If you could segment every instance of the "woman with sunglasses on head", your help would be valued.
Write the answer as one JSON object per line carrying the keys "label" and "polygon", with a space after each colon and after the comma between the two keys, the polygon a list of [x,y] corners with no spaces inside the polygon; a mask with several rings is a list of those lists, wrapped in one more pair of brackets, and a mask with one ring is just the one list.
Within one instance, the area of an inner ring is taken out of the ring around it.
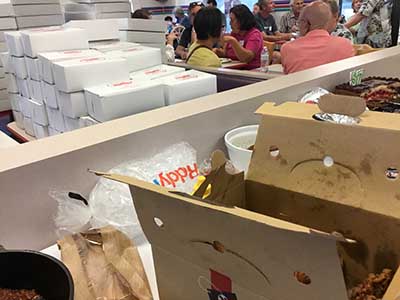
{"label": "woman with sunglasses on head", "polygon": [[221,38],[222,33],[223,15],[217,8],[211,7],[207,7],[201,9],[197,14],[194,20],[194,28],[196,33],[197,39],[195,43],[190,46],[187,62],[189,65],[207,67],[221,67],[221,63],[217,55],[212,50],[214,46]]}
{"label": "woman with sunglasses on head", "polygon": [[256,19],[250,10],[244,5],[237,5],[230,9],[230,23],[232,30],[231,34],[223,37],[224,46],[223,49],[216,50],[219,56],[226,57],[234,60],[238,60],[247,64],[247,66],[243,69],[250,69],[259,68],[261,63],[261,53],[263,49],[263,38],[261,33],[257,28]]}

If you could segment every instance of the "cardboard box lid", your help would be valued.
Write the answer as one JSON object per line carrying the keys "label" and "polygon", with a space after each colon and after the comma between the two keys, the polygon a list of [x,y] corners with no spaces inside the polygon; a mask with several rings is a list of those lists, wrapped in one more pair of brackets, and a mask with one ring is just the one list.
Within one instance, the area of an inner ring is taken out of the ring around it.
{"label": "cardboard box lid", "polygon": [[125,94],[137,91],[138,90],[151,89],[162,84],[160,82],[152,81],[147,81],[125,80],[127,81],[116,82],[104,84],[92,87],[85,89],[85,92],[91,93],[96,95],[100,97],[105,97],[115,95]]}
{"label": "cardboard box lid", "polygon": [[15,15],[18,16],[36,16],[41,15],[39,16],[46,15],[61,15],[62,13],[61,5],[59,4],[43,4],[41,5],[19,5],[14,7]]}
{"label": "cardboard box lid", "polygon": [[38,27],[49,26],[60,25],[64,23],[64,17],[61,13],[57,15],[53,15],[35,16],[20,16],[16,17],[16,21],[19,29],[33,27]]}
{"label": "cardboard box lid", "polygon": [[131,79],[136,80],[151,80],[156,79],[175,74],[185,72],[185,69],[180,67],[165,65],[159,65],[147,69],[130,73],[130,75]]}
{"label": "cardboard box lid", "polygon": [[89,44],[89,48],[92,49],[102,52],[106,52],[115,50],[119,50],[131,48],[133,47],[140,46],[139,44],[135,43],[128,42],[114,41],[104,41],[100,42],[92,42]]}
{"label": "cardboard box lid", "polygon": [[95,20],[74,20],[70,21],[63,26],[69,28],[81,28],[86,30],[90,41],[114,39],[118,39],[119,33],[117,20],[109,19],[99,19]]}
{"label": "cardboard box lid", "polygon": [[152,20],[144,19],[134,19],[128,18],[130,19],[124,19],[118,20],[119,24],[119,30],[128,31],[141,31],[160,32],[165,33],[167,30],[167,22],[160,20],[150,19]]}
{"label": "cardboard box lid", "polygon": [[0,0],[0,17],[5,17],[14,16],[14,10],[10,0]]}
{"label": "cardboard box lid", "polygon": [[[132,178],[118,175],[100,174],[109,179],[130,184],[131,192],[134,196],[135,205],[142,228],[153,247],[155,263],[161,299],[172,300],[183,294],[192,299],[207,299],[207,293],[213,293],[213,283],[216,291],[234,294],[237,298],[209,298],[212,299],[290,299],[294,298],[307,299],[324,299],[327,294],[332,299],[347,299],[341,268],[336,251],[335,238],[331,235],[311,230],[307,228],[234,207],[223,207],[171,193],[161,187]],[[307,285],[299,282],[297,275],[302,272],[309,276],[311,284]],[[219,274],[226,279],[216,284],[214,276]]]}
{"label": "cardboard box lid", "polygon": [[118,62],[122,62],[126,61],[122,58],[114,57],[109,57],[102,55],[98,56],[92,57],[79,58],[67,60],[63,60],[55,62],[54,61],[54,65],[60,66],[65,68],[77,66],[84,66],[100,64]]}
{"label": "cardboard box lid", "polygon": [[49,52],[39,53],[38,56],[39,58],[44,59],[50,61],[55,61],[69,59],[79,58],[85,56],[100,56],[104,55],[100,52],[95,50],[89,49],[85,49],[81,50],[73,50],[61,51]]}
{"label": "cardboard box lid", "polygon": [[0,20],[0,30],[4,31],[5,30],[10,30],[17,29],[17,25],[15,17],[1,17]]}
{"label": "cardboard box lid", "polygon": [[15,5],[32,4],[60,4],[60,0],[11,0],[12,4]]}
{"label": "cardboard box lid", "polygon": [[400,168],[398,162],[399,152],[400,116],[395,114],[372,112],[368,111],[360,116],[361,122],[356,125],[342,125],[314,120],[312,116],[320,111],[318,107],[314,105],[292,103],[287,102],[277,107],[272,103],[266,103],[256,112],[262,115],[262,120],[248,174],[248,180],[292,191],[390,216],[398,217],[397,211],[400,207],[400,195],[397,182]]}
{"label": "cardboard box lid", "polygon": [[195,70],[190,70],[177,74],[161,78],[165,85],[172,86],[184,84],[189,82],[193,82],[207,78],[216,78],[216,76],[215,75]]}
{"label": "cardboard box lid", "polygon": [[105,3],[69,3],[65,4],[64,8],[67,13],[71,12],[80,13],[87,13],[85,12],[92,13],[99,13],[106,12],[104,13],[115,12],[130,12],[130,6],[129,2],[120,2],[110,3]]}

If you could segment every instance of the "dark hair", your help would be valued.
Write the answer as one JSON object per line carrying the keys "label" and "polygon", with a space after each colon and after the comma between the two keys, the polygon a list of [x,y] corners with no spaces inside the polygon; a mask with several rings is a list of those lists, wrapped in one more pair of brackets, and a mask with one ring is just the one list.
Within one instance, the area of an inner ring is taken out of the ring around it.
{"label": "dark hair", "polygon": [[215,7],[217,7],[217,1],[215,0],[207,0],[207,4],[211,4]]}
{"label": "dark hair", "polygon": [[169,21],[172,22],[173,20],[174,19],[170,16],[166,16],[164,19],[164,21],[168,21],[167,22]]}
{"label": "dark hair", "polygon": [[246,5],[241,4],[236,6],[235,6],[230,9],[230,13],[234,14],[236,18],[240,25],[240,30],[249,30],[257,26],[255,17],[253,14]]}
{"label": "dark hair", "polygon": [[265,3],[268,3],[273,0],[258,0],[257,4],[260,8],[262,10],[268,5]]}
{"label": "dark hair", "polygon": [[189,5],[188,9],[189,11],[195,7],[197,6],[204,7],[204,3],[200,1],[194,1],[196,2],[191,2]]}
{"label": "dark hair", "polygon": [[220,10],[216,8],[212,7],[205,7],[200,10],[197,14],[194,20],[194,27],[198,40],[206,40],[210,37],[216,38],[220,37],[222,29],[222,14]]}
{"label": "dark hair", "polygon": [[142,19],[150,19],[151,15],[151,13],[145,9],[137,9],[131,14],[131,18]]}

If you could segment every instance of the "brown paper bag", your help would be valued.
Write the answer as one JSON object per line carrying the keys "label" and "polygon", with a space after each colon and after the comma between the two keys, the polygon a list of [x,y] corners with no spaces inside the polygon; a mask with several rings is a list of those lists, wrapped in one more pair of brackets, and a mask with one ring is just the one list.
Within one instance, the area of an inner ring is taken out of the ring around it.
{"label": "brown paper bag", "polygon": [[98,230],[92,230],[86,233],[72,235],[66,237],[57,243],[61,249],[62,259],[69,269],[72,275],[75,286],[75,300],[95,300],[99,299],[116,300],[153,300],[150,290],[146,275],[137,249],[127,237],[122,233],[111,227],[106,227]]}

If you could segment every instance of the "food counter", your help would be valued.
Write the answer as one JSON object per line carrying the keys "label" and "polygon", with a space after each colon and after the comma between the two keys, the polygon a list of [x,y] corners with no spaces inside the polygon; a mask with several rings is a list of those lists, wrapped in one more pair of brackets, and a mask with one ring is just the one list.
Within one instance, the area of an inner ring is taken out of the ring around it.
{"label": "food counter", "polygon": [[239,87],[244,86],[258,82],[271,79],[278,77],[283,76],[283,70],[281,65],[271,65],[268,72],[262,72],[255,70],[240,70],[239,68],[244,65],[244,64],[237,61],[233,61],[228,63],[224,63],[221,68],[207,67],[201,67],[191,66],[187,64],[180,60],[173,63],[169,63],[169,65],[180,67],[184,67],[186,69],[194,69],[213,74],[217,76],[218,88],[218,92],[224,91]]}
{"label": "food counter", "polygon": [[49,190],[53,189],[78,192],[87,196],[99,178],[87,172],[87,168],[105,171],[127,160],[147,157],[176,142],[185,141],[189,143],[196,149],[199,161],[205,158],[216,148],[224,149],[223,138],[224,134],[231,129],[239,126],[258,123],[259,119],[254,113],[264,102],[269,101],[280,103],[287,101],[296,101],[302,94],[317,86],[331,90],[337,85],[349,80],[349,72],[360,68],[364,69],[364,76],[376,75],[390,77],[400,77],[398,66],[400,62],[400,46],[366,55],[356,57],[294,74],[265,81],[171,106],[104,123],[83,129],[1,150],[0,173],[1,208],[0,213],[0,242],[10,248],[23,248],[42,249],[54,243],[57,239],[53,222],[57,204],[49,195]]}

